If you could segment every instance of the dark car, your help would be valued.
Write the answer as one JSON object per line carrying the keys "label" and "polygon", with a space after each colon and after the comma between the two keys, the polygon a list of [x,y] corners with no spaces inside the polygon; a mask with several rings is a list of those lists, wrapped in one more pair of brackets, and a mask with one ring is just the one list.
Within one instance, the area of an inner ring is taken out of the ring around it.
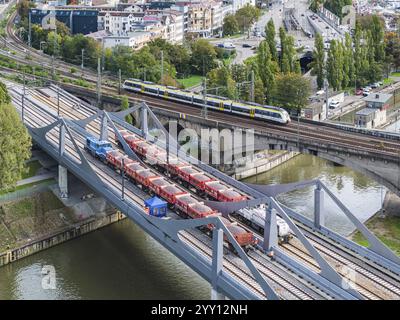
{"label": "dark car", "polygon": [[248,44],[245,43],[241,46],[244,48],[251,48],[252,46]]}

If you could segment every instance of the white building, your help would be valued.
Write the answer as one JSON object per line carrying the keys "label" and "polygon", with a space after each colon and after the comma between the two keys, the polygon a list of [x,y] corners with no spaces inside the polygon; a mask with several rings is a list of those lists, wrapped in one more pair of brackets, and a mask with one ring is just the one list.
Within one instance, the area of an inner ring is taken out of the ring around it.
{"label": "white building", "polygon": [[135,25],[143,23],[145,14],[142,12],[135,12],[113,11],[100,11],[98,17],[98,29],[103,31],[103,29],[112,33],[113,34],[123,34],[127,32],[131,32],[135,30]]}
{"label": "white building", "polygon": [[152,39],[152,36],[150,32],[129,32],[125,35],[111,35],[104,37],[102,41],[104,42],[104,48],[112,48],[119,45],[124,46],[128,46],[134,49],[139,49],[142,47]]}

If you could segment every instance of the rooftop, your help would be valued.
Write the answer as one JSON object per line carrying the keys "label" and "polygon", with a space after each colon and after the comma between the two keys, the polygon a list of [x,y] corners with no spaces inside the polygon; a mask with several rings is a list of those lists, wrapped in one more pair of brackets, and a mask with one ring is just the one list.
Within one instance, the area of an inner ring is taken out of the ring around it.
{"label": "rooftop", "polygon": [[362,109],[356,112],[356,115],[369,115],[375,113],[376,109],[370,108],[366,108]]}
{"label": "rooftop", "polygon": [[369,95],[366,97],[362,99],[367,102],[372,102],[385,103],[392,98],[392,94],[377,93],[373,93]]}

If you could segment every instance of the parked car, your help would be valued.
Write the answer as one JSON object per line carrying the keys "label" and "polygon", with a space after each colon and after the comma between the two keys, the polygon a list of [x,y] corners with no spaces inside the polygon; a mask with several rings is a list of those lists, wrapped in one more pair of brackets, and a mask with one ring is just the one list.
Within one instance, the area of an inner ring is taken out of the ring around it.
{"label": "parked car", "polygon": [[364,98],[365,97],[369,95],[371,92],[368,90],[364,90],[363,93]]}
{"label": "parked car", "polygon": [[363,89],[359,88],[357,90],[356,88],[355,94],[358,95],[362,95],[363,93]]}
{"label": "parked car", "polygon": [[241,46],[244,48],[250,48],[253,47],[249,44],[245,43]]}
{"label": "parked car", "polygon": [[340,102],[338,101],[332,100],[334,101],[331,101],[329,105],[329,109],[335,109],[340,106]]}

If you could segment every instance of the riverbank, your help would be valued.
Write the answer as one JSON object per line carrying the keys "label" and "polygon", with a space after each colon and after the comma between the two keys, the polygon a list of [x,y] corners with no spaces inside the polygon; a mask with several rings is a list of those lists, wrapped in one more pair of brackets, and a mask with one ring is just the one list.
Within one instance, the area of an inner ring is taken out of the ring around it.
{"label": "riverbank", "polygon": [[[365,223],[368,229],[380,239],[385,244],[397,254],[400,256],[400,198],[391,192],[387,192],[385,198],[383,205],[383,210],[380,210]],[[360,232],[356,231],[351,235],[351,239],[359,244],[367,247],[368,243]]]}
{"label": "riverbank", "polygon": [[65,206],[56,196],[51,189],[58,188],[55,184],[45,190],[35,193],[28,197],[0,204],[0,267],[46,249],[75,238],[123,219],[124,215],[117,211],[110,208],[95,214],[90,214],[89,210],[82,212],[76,209],[91,205],[86,202],[82,202],[71,206]]}

